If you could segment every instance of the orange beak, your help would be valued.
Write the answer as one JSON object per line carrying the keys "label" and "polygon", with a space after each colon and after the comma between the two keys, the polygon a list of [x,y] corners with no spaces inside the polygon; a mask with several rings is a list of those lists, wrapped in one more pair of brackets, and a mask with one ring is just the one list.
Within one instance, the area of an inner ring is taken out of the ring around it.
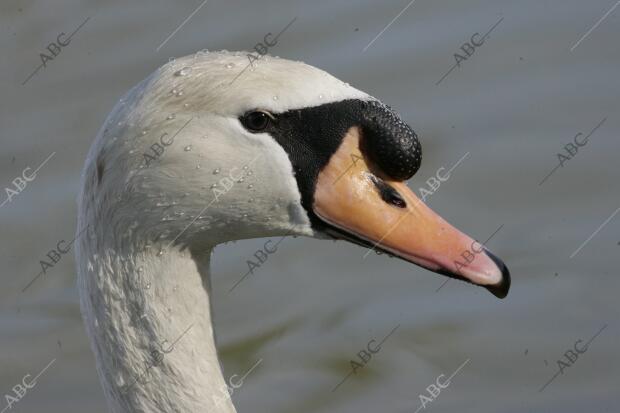
{"label": "orange beak", "polygon": [[485,287],[500,299],[507,295],[510,285],[509,271],[500,259],[496,257],[478,242],[456,229],[434,212],[423,202],[402,182],[391,180],[362,155],[360,148],[360,129],[353,126],[348,132],[339,148],[319,174],[314,195],[313,211],[321,220],[343,232],[362,244],[385,251],[435,272]]}

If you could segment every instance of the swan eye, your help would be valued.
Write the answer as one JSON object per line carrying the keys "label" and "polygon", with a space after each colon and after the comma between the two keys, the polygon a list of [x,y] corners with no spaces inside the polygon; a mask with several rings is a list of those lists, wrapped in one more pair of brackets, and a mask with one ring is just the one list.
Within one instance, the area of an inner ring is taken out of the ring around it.
{"label": "swan eye", "polygon": [[249,130],[256,132],[261,131],[268,127],[274,118],[273,115],[267,112],[263,111],[253,111],[245,114],[241,119],[242,124]]}

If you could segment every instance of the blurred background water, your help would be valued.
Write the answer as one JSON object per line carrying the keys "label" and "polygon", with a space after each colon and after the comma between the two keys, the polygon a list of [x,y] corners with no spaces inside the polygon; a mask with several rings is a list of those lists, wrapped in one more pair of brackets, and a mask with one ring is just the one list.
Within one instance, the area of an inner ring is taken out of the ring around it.
{"label": "blurred background water", "polygon": [[[55,152],[23,191],[1,207],[0,268],[0,409],[8,406],[5,398],[27,373],[33,376],[55,360],[13,410],[23,412],[105,412],[106,408],[79,312],[72,250],[22,293],[41,268],[39,263],[60,239],[71,240],[75,233],[77,184],[87,149],[108,112],[123,93],[167,60],[203,49],[251,50],[269,32],[275,33],[297,17],[270,53],[315,65],[394,106],[421,136],[425,157],[422,168],[409,184],[417,191],[440,167],[450,167],[467,154],[451,177],[427,201],[431,207],[469,235],[483,241],[503,225],[487,245],[507,263],[513,275],[512,293],[501,302],[482,289],[444,278],[395,259],[344,243],[287,237],[268,261],[229,294],[229,290],[247,270],[246,261],[266,240],[249,240],[216,248],[213,275],[216,331],[226,376],[243,373],[262,360],[232,396],[240,412],[416,412],[422,395],[439,374],[449,375],[466,363],[424,412],[619,412],[618,312],[620,236],[619,162],[620,10],[614,0],[579,1],[429,0],[351,1],[208,0],[160,49],[162,42],[202,3],[198,1],[3,1],[0,7],[0,126],[0,186],[5,189],[27,166],[33,169]],[[364,368],[331,391],[350,372],[350,363],[372,338],[379,340],[397,328]],[[580,132],[586,135],[602,122],[585,146],[541,185],[540,181],[558,164],[557,154]],[[67,46],[23,85],[41,62],[39,55],[61,32],[70,33],[89,18]],[[540,388],[558,371],[558,362],[578,339],[587,341],[600,331],[588,350],[541,392]],[[455,62],[454,53],[477,32],[483,34],[499,22],[483,44],[437,85]],[[604,222],[608,221],[573,258],[569,258]]]}

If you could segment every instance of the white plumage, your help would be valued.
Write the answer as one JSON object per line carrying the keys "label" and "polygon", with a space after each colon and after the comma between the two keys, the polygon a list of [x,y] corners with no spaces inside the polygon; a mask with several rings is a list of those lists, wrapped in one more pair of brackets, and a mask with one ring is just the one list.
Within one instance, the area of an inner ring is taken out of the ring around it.
{"label": "white plumage", "polygon": [[222,52],[191,55],[166,64],[127,93],[109,115],[90,150],[83,173],[79,207],[79,230],[89,227],[76,246],[79,290],[82,312],[96,358],[98,372],[112,412],[235,412],[230,399],[222,396],[225,385],[218,359],[212,327],[209,292],[209,259],[213,246],[231,240],[289,234],[315,236],[300,202],[300,195],[289,159],[281,146],[267,134],[249,134],[236,119],[245,111],[256,108],[279,112],[344,100],[372,98],[324,72],[306,64],[265,56],[251,68],[245,53]]}

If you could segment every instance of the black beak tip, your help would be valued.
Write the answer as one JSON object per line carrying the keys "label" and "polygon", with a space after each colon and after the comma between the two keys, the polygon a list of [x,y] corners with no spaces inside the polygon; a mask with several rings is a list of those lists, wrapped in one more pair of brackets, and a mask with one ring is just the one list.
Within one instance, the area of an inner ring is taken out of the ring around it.
{"label": "black beak tip", "polygon": [[492,259],[499,268],[502,274],[502,279],[500,283],[493,285],[485,286],[485,288],[498,298],[502,299],[507,296],[511,285],[511,280],[510,273],[508,269],[502,260],[489,251],[485,249],[485,253]]}

